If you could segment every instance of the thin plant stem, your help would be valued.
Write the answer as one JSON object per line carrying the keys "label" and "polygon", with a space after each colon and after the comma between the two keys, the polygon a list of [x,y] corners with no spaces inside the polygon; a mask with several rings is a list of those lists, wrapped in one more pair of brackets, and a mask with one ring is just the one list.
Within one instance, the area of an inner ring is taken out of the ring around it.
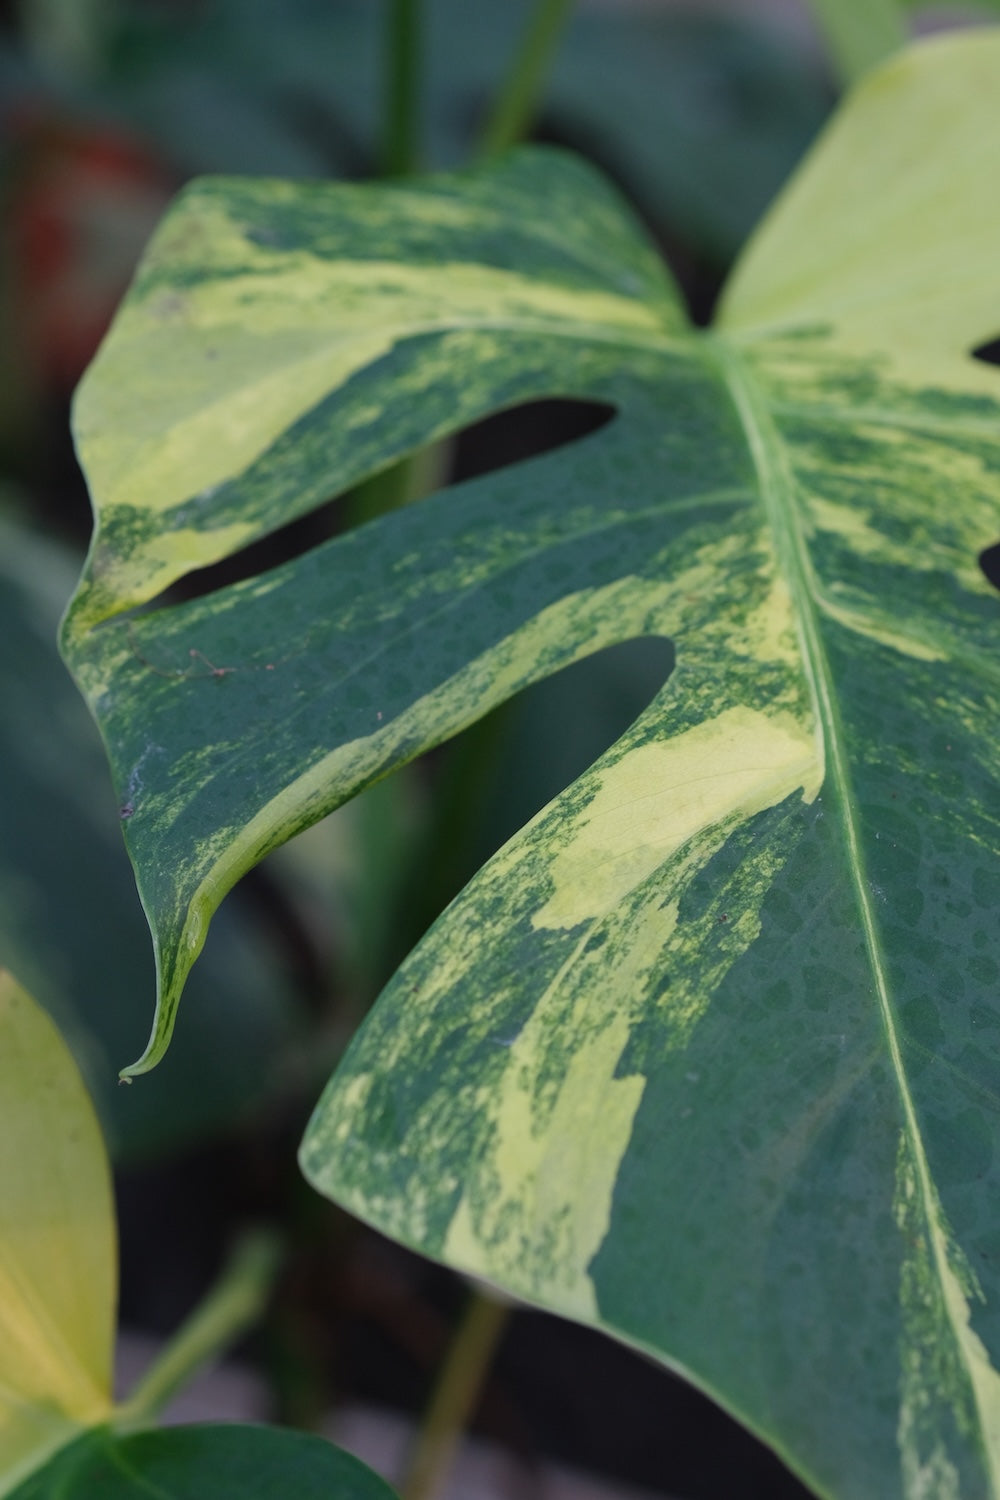
{"label": "thin plant stem", "polygon": [[388,176],[406,176],[417,170],[420,162],[420,125],[421,21],[419,0],[388,0],[389,10],[384,78],[384,131],[381,155],[382,174]]}
{"label": "thin plant stem", "polygon": [[473,1290],[443,1364],[427,1410],[417,1434],[401,1490],[402,1500],[434,1500],[451,1465],[455,1450],[467,1423],[476,1406],[497,1346],[509,1316],[509,1305],[484,1292]]}
{"label": "thin plant stem", "polygon": [[[420,132],[422,54],[422,21],[420,0],[389,0],[384,59],[382,137],[379,168],[384,177],[406,177],[418,171],[421,163]],[[426,494],[424,468],[430,476],[441,465],[432,458],[423,463],[420,451],[379,474],[357,485],[349,498],[346,513],[349,525],[353,526],[405,504]]]}
{"label": "thin plant stem", "polygon": [[424,497],[441,486],[446,480],[452,452],[451,443],[446,439],[442,439],[416,451],[389,468],[359,483],[344,502],[344,517],[346,526],[352,528]]}
{"label": "thin plant stem", "polygon": [[[382,169],[385,176],[405,176],[418,170],[421,55],[421,21],[419,0],[388,0],[390,8],[387,35]],[[498,154],[523,136],[530,127],[548,63],[574,0],[539,0],[500,93],[484,135],[480,154],[485,158]],[[441,444],[434,444],[356,487],[349,512],[352,525],[422,497],[445,479],[449,450]]]}
{"label": "thin plant stem", "polygon": [[169,1342],[149,1370],[140,1378],[127,1400],[117,1407],[112,1421],[120,1431],[150,1425],[176,1392],[185,1386],[202,1367],[212,1362],[238,1337],[259,1319],[269,1295],[280,1260],[279,1240],[269,1232],[257,1231],[242,1238],[218,1281]]}
{"label": "thin plant stem", "polygon": [[810,0],[814,16],[827,44],[835,70],[842,85],[846,88],[859,81],[866,73],[904,45],[907,38],[906,19],[898,0]]}
{"label": "thin plant stem", "polygon": [[495,156],[522,139],[529,131],[536,111],[546,70],[560,33],[570,14],[574,0],[539,0],[509,72],[501,88],[482,138],[480,154],[484,159]]}

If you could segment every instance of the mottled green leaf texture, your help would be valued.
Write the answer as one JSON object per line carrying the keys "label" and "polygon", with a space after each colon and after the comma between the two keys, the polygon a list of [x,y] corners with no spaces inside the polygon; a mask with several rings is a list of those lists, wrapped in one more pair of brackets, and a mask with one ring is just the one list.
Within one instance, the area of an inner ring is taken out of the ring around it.
{"label": "mottled green leaf texture", "polygon": [[[79,395],[75,423],[99,518],[90,560],[65,625],[64,648],[102,726],[160,965],[161,1002],[143,1070],[165,1049],[182,984],[220,897],[265,852],[383,775],[568,663],[631,637],[670,638],[676,667],[620,740],[498,852],[438,921],[380,999],[316,1110],[301,1159],[315,1185],[391,1235],[533,1302],[606,1329],[683,1371],[777,1448],[820,1494],[851,1500],[1000,1497],[1000,1166],[998,1162],[999,602],[977,559],[1000,535],[1000,372],[970,353],[1000,333],[1000,35],[984,29],[924,44],[890,62],[850,96],[743,256],[712,331],[693,330],[659,258],[606,182],[559,153],[522,153],[470,174],[372,188],[211,180],[191,187],[168,216]],[[577,443],[450,488],[197,600],[163,602],[168,586],[482,414],[542,396],[605,402],[616,417]]]}
{"label": "mottled green leaf texture", "polygon": [[67,1448],[13,1492],[9,1500],[169,1500],[304,1500],[394,1500],[394,1492],[361,1462],[317,1437],[266,1427],[206,1424],[119,1436],[107,1429],[97,1429]]}

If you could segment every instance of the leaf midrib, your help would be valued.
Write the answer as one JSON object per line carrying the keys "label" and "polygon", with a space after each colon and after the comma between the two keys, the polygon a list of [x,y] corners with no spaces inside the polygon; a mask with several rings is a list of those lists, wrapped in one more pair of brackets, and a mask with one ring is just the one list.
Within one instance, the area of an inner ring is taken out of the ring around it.
{"label": "leaf midrib", "polygon": [[854,811],[855,800],[828,661],[819,630],[814,600],[819,594],[797,509],[794,478],[787,449],[765,397],[739,352],[723,337],[705,334],[706,352],[715,365],[736,408],[757,472],[763,508],[774,536],[777,561],[790,592],[817,723],[835,789],[848,855],[848,862],[892,1069],[901,1103],[904,1128],[919,1189],[921,1208],[944,1310],[976,1409],[985,1467],[995,1495],[998,1489],[994,1457],[986,1440],[987,1425],[962,1329],[958,1326],[945,1288],[950,1270],[935,1188],[903,1059],[878,926],[869,894],[859,830]]}

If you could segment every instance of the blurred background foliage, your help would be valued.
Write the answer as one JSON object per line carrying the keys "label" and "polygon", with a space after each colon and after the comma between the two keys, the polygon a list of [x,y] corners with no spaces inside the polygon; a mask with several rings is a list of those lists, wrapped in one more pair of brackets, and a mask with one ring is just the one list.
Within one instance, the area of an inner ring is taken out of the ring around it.
{"label": "blurred background foliage", "polygon": [[[635,642],[573,667],[279,851],[229,898],[195,971],[168,1061],[129,1090],[116,1086],[117,1069],[140,1053],[152,1009],[152,959],[97,735],[55,652],[55,629],[87,542],[89,511],[68,434],[69,400],[167,200],[192,175],[210,172],[366,178],[385,163],[386,0],[8,0],[0,5],[0,641],[0,960],[50,1008],[83,1064],[121,1169],[125,1317],[154,1329],[171,1324],[203,1290],[239,1217],[280,1218],[290,1238],[290,1266],[263,1343],[279,1417],[307,1423],[345,1391],[413,1407],[423,1400],[461,1293],[443,1272],[417,1264],[313,1198],[295,1175],[294,1146],[313,1102],[351,1032],[398,961],[483,859],[617,737],[663,682],[673,661],[667,643]],[[705,321],[731,260],[831,109],[837,88],[804,3],[606,4],[578,5],[547,74],[533,135],[581,150],[616,178],[662,247],[698,320]],[[568,1447],[575,1458],[690,1497],[803,1493],[772,1459],[687,1388],[590,1335],[526,1313],[516,1316],[480,1415],[518,1449]],[[530,0],[428,0],[423,10],[420,130],[409,155],[423,167],[453,166],[474,156],[491,100],[532,8]],[[451,482],[573,439],[589,418],[556,401],[492,419],[455,440],[438,460]],[[320,517],[299,547],[387,502],[367,496]],[[281,560],[280,539],[254,565]]]}

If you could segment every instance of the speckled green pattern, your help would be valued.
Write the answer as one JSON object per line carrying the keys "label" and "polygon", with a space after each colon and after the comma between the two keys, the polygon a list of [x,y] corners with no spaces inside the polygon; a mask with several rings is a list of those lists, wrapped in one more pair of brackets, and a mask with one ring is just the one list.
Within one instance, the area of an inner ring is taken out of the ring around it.
{"label": "speckled green pattern", "polygon": [[[919,46],[852,95],[741,261],[713,333],[688,330],[664,273],[606,186],[564,156],[521,154],[488,171],[404,188],[352,189],[225,183],[194,187],[167,221],[80,398],[77,430],[99,507],[99,536],[65,630],[65,649],[104,729],[161,969],[160,1009],[140,1072],[163,1053],[185,977],[220,897],[263,853],[379,777],[571,660],[635,635],[670,636],[678,663],[659,694],[616,745],[502,849],[439,920],[381,997],[319,1105],[303,1145],[303,1169],[319,1188],[399,1239],[534,1302],[609,1330],[683,1370],[777,1447],[822,1495],[848,1500],[1000,1500],[1000,1222],[998,1189],[1000,821],[997,646],[1000,606],[976,559],[1000,534],[1000,375],[968,354],[1000,329],[1000,204],[986,167],[1000,158],[1000,37],[987,31]],[[172,581],[478,414],[544,393],[606,402],[617,417],[577,445],[446,491],[207,599],[122,618]]]}

